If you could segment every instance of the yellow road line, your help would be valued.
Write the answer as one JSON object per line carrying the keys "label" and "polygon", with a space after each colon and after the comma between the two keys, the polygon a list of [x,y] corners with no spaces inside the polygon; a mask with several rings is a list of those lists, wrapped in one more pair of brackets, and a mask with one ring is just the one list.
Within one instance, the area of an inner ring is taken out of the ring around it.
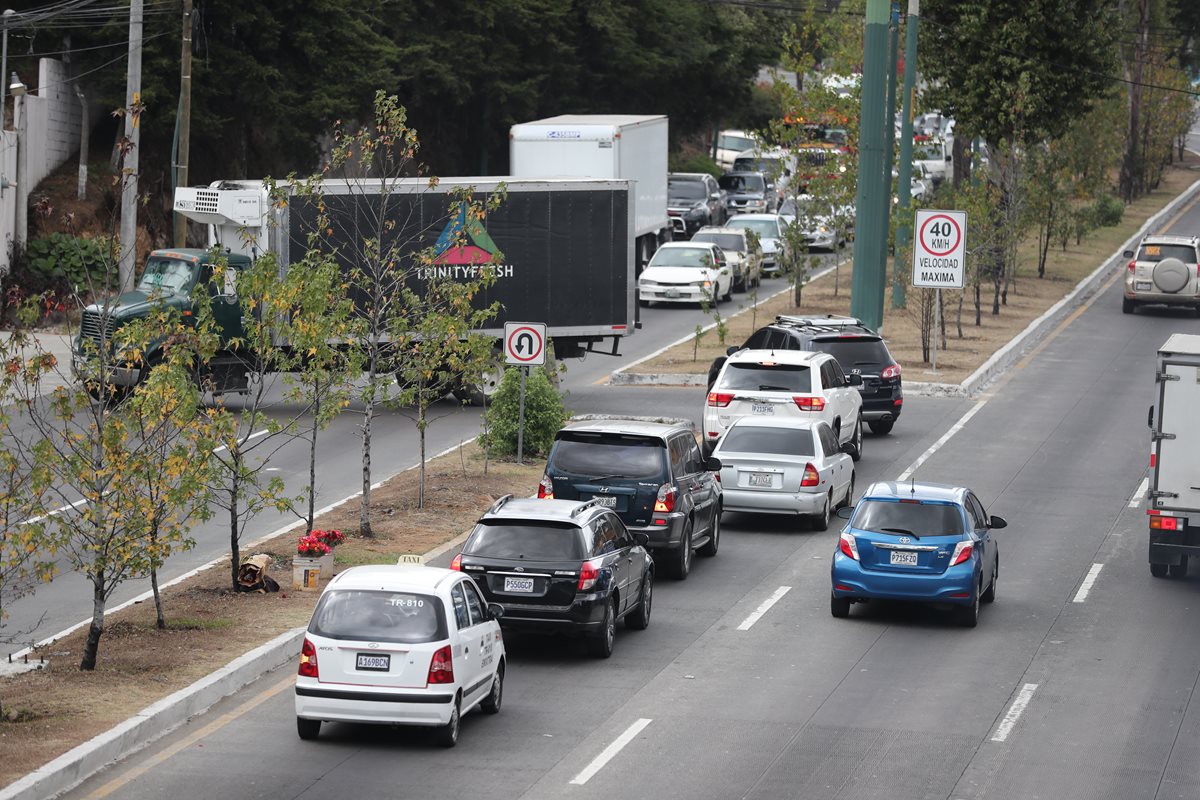
{"label": "yellow road line", "polygon": [[222,715],[178,742],[150,758],[144,760],[118,777],[102,786],[89,795],[88,798],[105,798],[140,776],[242,716],[285,689],[292,687],[296,682],[293,674],[232,711]]}

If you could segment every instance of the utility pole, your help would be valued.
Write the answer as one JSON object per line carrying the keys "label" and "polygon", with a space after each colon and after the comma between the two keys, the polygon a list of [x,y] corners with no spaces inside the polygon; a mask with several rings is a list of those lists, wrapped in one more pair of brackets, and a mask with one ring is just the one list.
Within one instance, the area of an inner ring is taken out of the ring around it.
{"label": "utility pole", "polygon": [[[182,28],[180,94],[176,173],[175,187],[187,186],[188,178],[190,135],[192,46],[192,22],[193,0],[184,0]],[[174,247],[179,248],[186,247],[187,219],[177,211],[174,216]]]}
{"label": "utility pole", "polygon": [[143,17],[143,0],[132,0],[130,12],[127,82],[127,93],[121,178],[122,182],[120,236],[120,256],[118,264],[119,292],[132,291],[134,285],[136,250],[139,144],[140,136],[139,126]]}
{"label": "utility pole", "polygon": [[[899,19],[899,8],[897,0],[892,0],[889,15],[889,40],[886,106],[884,119],[885,133],[885,162],[883,172],[883,217],[885,226],[884,245],[880,252],[880,273],[883,277],[883,292],[886,287],[887,263],[886,245],[891,226],[893,182],[892,173],[894,162],[895,138],[895,119],[898,49]],[[895,190],[898,195],[907,194],[902,184],[897,184]]]}
{"label": "utility pole", "polygon": [[857,217],[851,302],[851,314],[873,329],[878,329],[882,324],[884,287],[886,282],[884,255],[888,230],[887,219],[883,213],[886,200],[881,201],[880,194],[885,192],[883,176],[886,141],[883,122],[888,42],[889,0],[867,0],[864,37],[864,61],[861,93],[859,167],[856,200]]}
{"label": "utility pole", "polygon": [[910,227],[905,221],[911,200],[911,192],[903,190],[911,185],[913,137],[912,130],[912,109],[917,63],[918,28],[919,20],[919,0],[908,0],[906,25],[905,64],[902,94],[902,122],[900,136],[900,156],[898,184],[898,216],[901,222],[897,227],[893,266],[892,309],[905,308],[907,283],[901,261],[902,252],[909,243],[911,235]]}

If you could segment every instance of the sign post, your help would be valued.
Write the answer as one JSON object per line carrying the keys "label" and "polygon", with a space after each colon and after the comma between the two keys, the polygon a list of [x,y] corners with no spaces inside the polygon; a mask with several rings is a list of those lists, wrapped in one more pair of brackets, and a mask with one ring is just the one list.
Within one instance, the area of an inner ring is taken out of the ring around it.
{"label": "sign post", "polygon": [[912,286],[935,289],[932,352],[932,370],[937,372],[937,346],[941,322],[941,288],[963,289],[965,285],[965,238],[967,226],[967,215],[965,211],[918,209],[916,213],[912,273]]}
{"label": "sign post", "polygon": [[527,367],[544,365],[546,361],[546,325],[542,323],[528,323],[506,322],[504,340],[506,363],[520,366],[519,415],[518,427],[517,460],[519,465],[523,460],[523,437]]}

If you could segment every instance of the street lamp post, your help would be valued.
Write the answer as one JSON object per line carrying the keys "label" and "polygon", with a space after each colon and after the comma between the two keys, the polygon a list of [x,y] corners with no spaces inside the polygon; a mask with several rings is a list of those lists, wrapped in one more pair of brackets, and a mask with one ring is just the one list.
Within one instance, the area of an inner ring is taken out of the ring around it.
{"label": "street lamp post", "polygon": [[0,23],[3,27],[2,42],[2,46],[0,54],[0,128],[3,128],[3,114],[5,107],[5,88],[3,76],[7,75],[7,65],[8,31],[10,19],[16,12],[12,9],[6,9],[0,16]]}

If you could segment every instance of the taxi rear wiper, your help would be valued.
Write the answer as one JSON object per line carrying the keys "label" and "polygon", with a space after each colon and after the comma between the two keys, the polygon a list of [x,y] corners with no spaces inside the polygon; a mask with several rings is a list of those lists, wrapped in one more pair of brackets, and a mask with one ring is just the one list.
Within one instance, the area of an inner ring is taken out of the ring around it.
{"label": "taxi rear wiper", "polygon": [[921,538],[911,530],[899,528],[885,527],[880,529],[882,532],[890,532],[899,534],[912,536],[915,540]]}

